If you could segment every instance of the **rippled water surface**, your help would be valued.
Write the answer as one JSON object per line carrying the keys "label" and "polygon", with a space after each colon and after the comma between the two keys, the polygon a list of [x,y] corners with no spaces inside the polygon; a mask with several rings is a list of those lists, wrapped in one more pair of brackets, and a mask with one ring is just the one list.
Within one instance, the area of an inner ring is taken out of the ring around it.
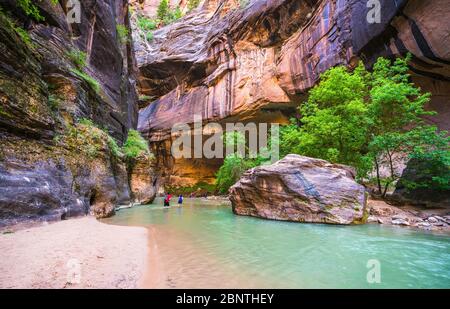
{"label": "rippled water surface", "polygon": [[[185,206],[163,209],[162,200],[157,199],[154,205],[136,207],[119,211],[117,215],[104,221],[111,224],[149,227],[152,239],[150,248],[155,254],[148,264],[156,265],[162,273],[154,283],[154,287],[197,288],[439,288],[450,288],[450,237],[402,228],[375,225],[353,226],[335,226],[271,221],[234,215],[229,207],[219,202],[196,199],[186,199]],[[379,260],[381,268],[381,284],[367,283],[368,260]]]}

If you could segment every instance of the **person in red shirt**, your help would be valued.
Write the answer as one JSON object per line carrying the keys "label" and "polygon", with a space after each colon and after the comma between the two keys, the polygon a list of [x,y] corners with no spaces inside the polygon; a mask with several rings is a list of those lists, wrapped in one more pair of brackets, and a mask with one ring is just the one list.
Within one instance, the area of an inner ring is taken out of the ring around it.
{"label": "person in red shirt", "polygon": [[172,197],[170,193],[167,193],[165,196],[164,202],[164,206],[167,207],[171,206],[170,205],[170,201]]}

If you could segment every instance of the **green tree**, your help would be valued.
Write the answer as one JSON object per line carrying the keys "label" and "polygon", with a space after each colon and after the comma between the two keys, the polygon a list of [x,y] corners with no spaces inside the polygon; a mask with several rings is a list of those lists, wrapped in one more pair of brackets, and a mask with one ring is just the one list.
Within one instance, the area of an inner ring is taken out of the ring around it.
{"label": "green tree", "polygon": [[178,5],[173,12],[172,15],[173,13],[173,19],[176,20],[177,20],[183,17],[183,14],[180,7]]}
{"label": "green tree", "polygon": [[[367,114],[367,106],[365,99],[368,95],[368,88],[365,82],[365,71],[361,63],[357,70],[350,72],[345,67],[338,67],[330,69],[322,75],[320,84],[310,91],[308,101],[299,108],[301,113],[300,126],[297,130],[294,125],[282,130],[281,137],[288,137],[287,144],[282,139],[282,153],[290,152],[301,153],[308,156],[320,158],[333,162],[337,162],[362,168],[364,161],[362,157],[367,143],[367,135],[370,123]],[[286,146],[294,147],[287,151]]]}
{"label": "green tree", "polygon": [[[244,144],[246,143],[245,136],[239,132],[227,132],[223,137],[224,146],[234,146],[234,153],[229,155],[225,158],[224,163],[220,168],[216,175],[216,186],[219,193],[226,194],[231,186],[237,182],[244,172],[259,165],[263,164],[265,160],[260,156],[250,155],[248,147]],[[239,145],[243,146],[244,153],[239,153]]]}
{"label": "green tree", "polygon": [[430,188],[443,191],[450,190],[450,138],[447,131],[443,131],[439,132],[437,128],[433,126],[422,126],[408,132],[408,142],[407,146],[412,150],[409,153],[409,158],[413,161],[426,163],[426,169],[421,171],[422,173],[420,181],[412,182],[405,185],[410,189],[421,188]]}
{"label": "green tree", "polygon": [[168,0],[161,0],[161,1],[158,6],[157,11],[157,15],[158,19],[163,20],[161,21],[165,20],[168,15],[169,11],[169,5]]}
{"label": "green tree", "polygon": [[220,168],[216,175],[216,184],[218,191],[222,194],[226,194],[231,186],[232,186],[237,182],[244,172],[256,166],[255,161],[243,158],[236,154],[233,154],[226,157],[223,164]]}
{"label": "green tree", "polygon": [[[412,59],[409,54],[406,58],[399,58],[393,61],[380,57],[375,64],[372,73],[368,72],[362,63],[352,72],[343,67],[333,68],[322,74],[320,83],[309,92],[309,99],[299,108],[302,118],[293,120],[290,125],[283,127],[280,132],[281,142],[281,154],[295,153],[325,159],[333,162],[351,165],[357,168],[359,177],[365,177],[375,168],[379,193],[385,196],[387,189],[399,179],[394,165],[400,156],[430,162],[430,166],[440,166],[442,171],[448,171],[448,139],[445,139],[445,133],[439,133],[436,128],[424,124],[421,116],[435,114],[425,111],[424,107],[432,94],[424,93],[410,81],[408,62]],[[428,183],[414,184],[414,186],[448,184],[448,179],[441,174],[438,168],[431,168]],[[380,169],[385,166],[391,175],[381,180]]]}
{"label": "green tree", "polygon": [[[399,154],[406,154],[408,159],[420,163],[420,167],[426,165],[426,169],[422,168],[418,177],[419,181],[404,181],[408,189],[427,188],[432,188],[436,190],[446,190],[450,189],[450,149],[449,151],[450,139],[445,131],[439,132],[435,126],[422,125],[405,132],[391,132],[376,136],[369,145],[370,155],[374,157],[375,168],[377,173],[376,177],[379,194],[385,196],[390,185],[399,180],[400,176],[395,167],[396,160],[395,156]],[[389,177],[381,179],[379,172],[380,166],[387,166],[389,173]]]}
{"label": "green tree", "polygon": [[[409,157],[413,154],[415,150],[428,144],[424,139],[411,139],[415,135],[423,136],[423,132],[432,132],[433,136],[438,136],[436,130],[429,126],[424,126],[422,116],[435,114],[432,112],[427,112],[424,108],[425,104],[429,102],[431,93],[422,93],[420,89],[410,82],[410,78],[408,64],[411,59],[411,54],[405,58],[398,58],[393,62],[384,58],[379,58],[374,67],[368,82],[370,86],[370,97],[368,115],[371,121],[369,130],[370,136],[369,148],[375,168],[377,186],[380,195],[385,196],[389,187],[397,181],[400,177],[395,167],[395,162],[399,160],[396,156],[403,154]],[[380,169],[384,166],[388,168],[389,176],[382,179]]]}

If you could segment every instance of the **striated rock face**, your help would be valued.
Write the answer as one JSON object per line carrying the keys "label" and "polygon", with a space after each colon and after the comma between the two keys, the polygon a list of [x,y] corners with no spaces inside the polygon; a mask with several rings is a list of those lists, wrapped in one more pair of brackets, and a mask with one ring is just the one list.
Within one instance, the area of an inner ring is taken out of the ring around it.
{"label": "striated rock face", "polygon": [[[54,6],[49,0],[36,2],[45,21],[38,22],[25,15],[13,0],[1,0],[0,27],[0,224],[11,223],[24,219],[47,218],[63,218],[91,212],[100,218],[113,215],[115,203],[130,202],[130,193],[126,166],[121,158],[112,154],[108,134],[121,143],[126,138],[128,129],[137,125],[137,110],[134,71],[135,63],[130,43],[122,42],[117,32],[117,24],[128,26],[128,1],[81,1],[81,24],[66,22],[64,0]],[[77,66],[70,54],[78,50],[86,53],[86,67]],[[93,125],[78,125],[81,118],[92,119]]]}
{"label": "striated rock face", "polygon": [[130,186],[132,194],[134,201],[140,204],[151,204],[154,200],[156,196],[157,192],[158,186],[160,179],[155,169],[155,162],[154,158],[146,155],[141,155],[136,158],[132,164],[131,170],[130,181]]}
{"label": "striated rock face", "polygon": [[350,167],[332,164],[326,161],[295,155],[290,155],[272,165],[258,167],[246,172],[240,180],[229,190],[234,214],[288,221],[337,224],[356,224],[365,223],[368,216],[366,205],[366,196],[364,187],[355,182],[354,172]]}
{"label": "striated rock face", "polygon": [[[371,66],[378,56],[399,56],[410,52],[414,55],[411,69],[414,81],[425,90],[434,93],[429,107],[438,111],[440,115],[427,118],[443,129],[449,129],[450,109],[446,103],[450,97],[450,32],[450,7],[447,0],[381,0],[381,23],[367,23],[368,10],[366,1],[350,0],[299,1],[295,0],[253,0],[245,8],[233,1],[206,1],[202,7],[175,23],[154,32],[154,39],[150,42],[135,38],[136,57],[140,70],[139,85],[142,93],[150,97],[145,108],[140,111],[138,129],[147,136],[157,157],[161,158],[158,163],[175,182],[182,178],[191,183],[202,181],[211,182],[220,162],[212,160],[174,160],[170,155],[171,136],[169,131],[176,122],[191,123],[195,114],[201,115],[205,122],[217,121],[221,123],[238,121],[273,122],[284,123],[295,114],[295,107],[304,100],[308,90],[318,82],[321,73],[335,65],[354,66],[361,59]],[[191,170],[198,170],[197,175],[191,175]]]}

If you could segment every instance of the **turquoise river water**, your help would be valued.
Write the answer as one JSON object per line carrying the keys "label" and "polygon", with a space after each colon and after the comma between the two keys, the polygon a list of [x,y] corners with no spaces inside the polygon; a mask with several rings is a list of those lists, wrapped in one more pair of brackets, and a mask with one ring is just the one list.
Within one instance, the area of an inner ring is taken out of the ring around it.
{"label": "turquoise river water", "polygon": [[[450,237],[405,228],[374,225],[352,226],[336,226],[316,224],[304,224],[273,221],[233,215],[231,208],[222,202],[187,198],[183,207],[162,208],[162,199],[157,199],[153,205],[142,206],[121,210],[115,216],[103,221],[109,224],[147,227],[151,234],[149,265],[155,266],[152,271],[158,270],[159,275],[153,276],[152,287],[167,288],[450,288]],[[370,270],[369,279],[377,272],[379,265],[379,283],[366,279]]]}

